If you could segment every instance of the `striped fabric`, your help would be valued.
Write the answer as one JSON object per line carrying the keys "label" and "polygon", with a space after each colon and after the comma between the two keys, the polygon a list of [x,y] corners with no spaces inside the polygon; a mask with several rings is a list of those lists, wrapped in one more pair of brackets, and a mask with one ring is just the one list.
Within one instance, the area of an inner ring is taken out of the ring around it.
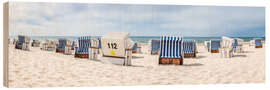
{"label": "striped fabric", "polygon": [[255,46],[262,46],[262,41],[261,43],[262,39],[260,38],[256,38],[254,39],[255,41]]}
{"label": "striped fabric", "polygon": [[63,38],[62,38],[58,40],[58,44],[59,43],[57,47],[57,49],[61,50],[65,50],[65,47],[67,43],[67,40]]}
{"label": "striped fabric", "polygon": [[196,45],[195,44],[195,40],[183,40],[183,50],[184,54],[191,54],[197,52],[195,51]]}
{"label": "striped fabric", "polygon": [[210,49],[213,50],[219,50],[220,46],[221,40],[210,40]]}
{"label": "striped fabric", "polygon": [[89,52],[89,48],[91,45],[91,37],[89,36],[82,36],[84,37],[79,37],[78,40],[78,48],[75,49],[75,54],[88,54]]}
{"label": "striped fabric", "polygon": [[160,42],[160,57],[163,58],[182,58],[182,37],[166,36],[162,36]]}
{"label": "striped fabric", "polygon": [[155,52],[159,52],[158,51],[160,48],[160,40],[151,40],[151,53]]}

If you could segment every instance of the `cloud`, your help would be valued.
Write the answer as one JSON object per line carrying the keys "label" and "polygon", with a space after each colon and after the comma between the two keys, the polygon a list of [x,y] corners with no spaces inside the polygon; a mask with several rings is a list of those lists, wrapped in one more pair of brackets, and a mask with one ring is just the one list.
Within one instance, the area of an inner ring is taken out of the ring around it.
{"label": "cloud", "polygon": [[[202,6],[171,5],[131,5],[109,4],[95,4],[73,3],[36,3],[16,2],[12,2],[10,5],[10,23],[11,27],[10,32],[11,36],[22,34],[33,36],[70,36],[93,35],[101,36],[107,32],[129,32],[133,35],[138,36],[148,35],[153,36],[161,35],[161,33],[171,33],[173,34],[183,32],[184,36],[220,36],[224,35],[229,36],[265,36],[265,7],[248,7]],[[245,33],[245,35],[241,35],[241,33]]]}

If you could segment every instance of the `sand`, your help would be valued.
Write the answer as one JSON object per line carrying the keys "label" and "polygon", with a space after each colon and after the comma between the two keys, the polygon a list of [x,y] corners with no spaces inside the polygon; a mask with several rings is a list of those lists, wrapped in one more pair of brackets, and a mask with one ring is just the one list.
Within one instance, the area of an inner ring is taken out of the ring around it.
{"label": "sand", "polygon": [[90,86],[107,86],[138,85],[172,85],[195,84],[221,84],[256,83],[265,83],[265,48],[256,49],[252,46],[244,45],[245,52],[231,58],[221,58],[219,53],[208,53],[202,44],[198,44],[198,52],[196,58],[184,58],[184,65],[181,66],[177,65],[158,65],[158,55],[149,55],[149,48],[146,44],[142,48],[143,54],[133,54],[132,66],[124,66],[112,64],[101,60],[92,60],[76,58],[72,55],[66,55],[49,51],[42,51],[37,47],[31,47],[29,51],[14,49],[14,45],[9,45],[9,87],[57,87]]}

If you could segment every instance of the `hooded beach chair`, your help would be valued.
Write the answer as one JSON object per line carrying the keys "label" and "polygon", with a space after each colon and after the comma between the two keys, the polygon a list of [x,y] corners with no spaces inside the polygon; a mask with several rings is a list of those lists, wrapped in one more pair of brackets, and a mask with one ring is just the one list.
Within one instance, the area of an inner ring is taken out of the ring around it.
{"label": "hooded beach chair", "polygon": [[46,40],[44,41],[46,42],[42,43],[41,50],[50,51],[54,51],[56,48],[56,43],[54,41],[50,40]]}
{"label": "hooded beach chair", "polygon": [[64,48],[64,54],[71,55],[72,53],[72,47],[73,41],[69,40],[66,40],[66,44]]}
{"label": "hooded beach chair", "polygon": [[183,52],[182,37],[166,36],[162,36],[160,40],[160,50],[159,55],[160,53],[159,60],[159,64],[173,64],[182,65],[183,63]]}
{"label": "hooded beach chair", "polygon": [[77,41],[77,45],[78,45],[75,49],[75,55],[74,56],[78,58],[89,58],[89,49],[91,45],[91,37],[89,36],[82,36],[84,37],[79,37]]}
{"label": "hooded beach chair", "polygon": [[56,48],[56,52],[60,53],[64,53],[65,51],[65,47],[67,43],[67,39],[61,38],[62,39],[58,39],[58,44]]}
{"label": "hooded beach chair", "polygon": [[233,56],[233,48],[235,48],[233,47],[238,48],[234,46],[236,46],[238,45],[233,43],[235,43],[235,40],[231,38],[223,36],[222,39],[220,50],[221,57],[225,58],[229,58]]}
{"label": "hooded beach chair", "polygon": [[210,40],[210,49],[211,53],[219,53],[219,51],[221,40]]}
{"label": "hooded beach chair", "polygon": [[160,40],[151,40],[151,55],[157,55],[159,53],[160,47]]}
{"label": "hooded beach chair", "polygon": [[100,43],[99,45],[99,39],[94,37],[90,38],[90,40],[91,44],[89,50],[90,54],[89,52],[89,58],[93,60],[96,60],[97,58],[98,53],[99,55],[99,47]]}
{"label": "hooded beach chair", "polygon": [[18,41],[16,41],[15,48],[18,49],[26,50],[30,50],[29,46],[30,48],[30,37],[19,35],[18,37]]}
{"label": "hooded beach chair", "polygon": [[127,32],[108,32],[110,33],[106,33],[101,39],[102,51],[103,57],[117,58],[121,58],[121,60],[115,60],[110,63],[117,62],[118,65],[119,64],[127,66],[127,65],[131,65],[132,53],[132,48],[134,45],[134,43],[129,37],[130,34]]}
{"label": "hooded beach chair", "polygon": [[196,57],[196,44],[195,40],[183,40],[183,46],[184,58],[189,57]]}
{"label": "hooded beach chair", "polygon": [[254,38],[255,44],[255,48],[262,48],[262,39],[260,38]]}
{"label": "hooded beach chair", "polygon": [[34,47],[39,47],[40,45],[40,41],[38,40],[33,40],[31,46]]}

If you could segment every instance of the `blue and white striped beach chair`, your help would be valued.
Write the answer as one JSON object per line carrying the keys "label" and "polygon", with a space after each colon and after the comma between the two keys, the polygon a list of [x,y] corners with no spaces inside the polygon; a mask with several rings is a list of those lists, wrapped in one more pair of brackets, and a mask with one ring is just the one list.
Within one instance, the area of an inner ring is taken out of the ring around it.
{"label": "blue and white striped beach chair", "polygon": [[262,39],[260,38],[254,38],[255,42],[255,48],[262,48]]}
{"label": "blue and white striped beach chair", "polygon": [[151,40],[151,55],[157,55],[159,53],[160,45],[160,40]]}
{"label": "blue and white striped beach chair", "polygon": [[210,40],[210,47],[211,53],[219,53],[219,51],[221,40]]}
{"label": "blue and white striped beach chair", "polygon": [[162,36],[160,42],[160,51],[159,64],[173,64],[182,65],[183,63],[183,52],[182,37],[168,36]]}
{"label": "blue and white striped beach chair", "polygon": [[75,57],[82,58],[89,58],[89,49],[91,45],[91,37],[89,36],[82,36],[84,37],[79,37],[78,40],[78,44],[77,42],[78,46],[78,47],[75,48]]}
{"label": "blue and white striped beach chair", "polygon": [[238,44],[238,43],[237,39],[234,39],[233,48],[231,49],[235,51],[236,49],[237,51],[238,46],[237,48]]}
{"label": "blue and white striped beach chair", "polygon": [[61,39],[58,39],[58,44],[56,48],[56,52],[60,53],[64,53],[65,51],[65,47],[67,43],[67,39],[63,38],[59,38]]}
{"label": "blue and white striped beach chair", "polygon": [[187,57],[196,57],[196,44],[195,40],[183,40],[183,50],[185,59]]}

